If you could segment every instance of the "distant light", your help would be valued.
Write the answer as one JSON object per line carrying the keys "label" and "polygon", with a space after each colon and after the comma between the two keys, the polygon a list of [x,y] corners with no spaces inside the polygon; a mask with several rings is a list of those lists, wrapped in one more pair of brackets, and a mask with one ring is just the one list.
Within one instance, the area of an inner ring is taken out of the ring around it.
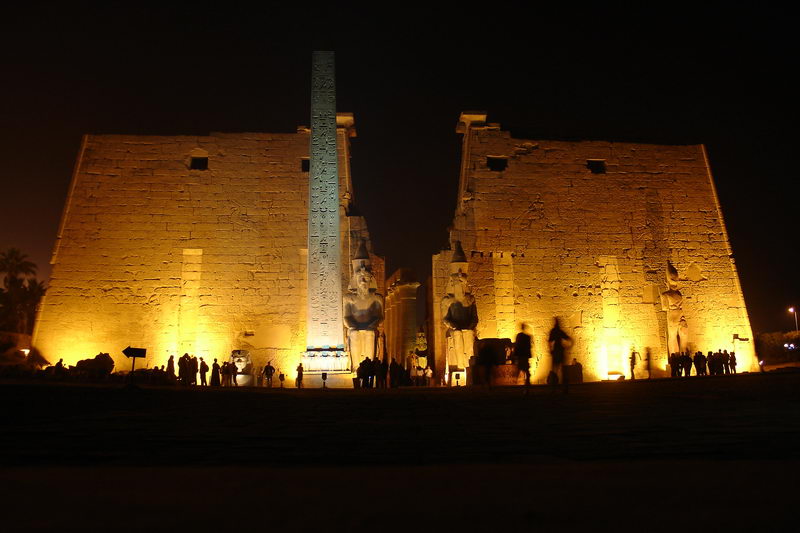
{"label": "distant light", "polygon": [[793,313],[795,312],[795,308],[794,307],[790,307],[788,310],[788,312]]}
{"label": "distant light", "polygon": [[30,353],[30,349],[22,349],[20,350],[26,357]]}
{"label": "distant light", "polygon": [[785,343],[784,346],[785,348],[789,348],[789,344],[787,343]]}

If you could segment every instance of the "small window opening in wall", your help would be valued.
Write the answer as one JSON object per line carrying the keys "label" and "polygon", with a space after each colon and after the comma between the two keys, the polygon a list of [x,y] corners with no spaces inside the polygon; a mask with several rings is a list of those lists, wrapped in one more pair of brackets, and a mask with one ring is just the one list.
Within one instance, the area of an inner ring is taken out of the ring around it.
{"label": "small window opening in wall", "polygon": [[506,169],[508,164],[508,158],[504,157],[497,157],[487,156],[486,160],[489,170],[498,172]]}
{"label": "small window opening in wall", "polygon": [[606,173],[606,161],[599,159],[588,159],[587,162],[587,167],[592,173],[597,174],[602,174]]}
{"label": "small window opening in wall", "polygon": [[189,168],[192,170],[208,170],[208,157],[190,157],[190,164]]}
{"label": "small window opening in wall", "polygon": [[302,172],[309,172],[310,170],[310,159],[306,158],[302,158],[304,159],[301,159],[301,168]]}

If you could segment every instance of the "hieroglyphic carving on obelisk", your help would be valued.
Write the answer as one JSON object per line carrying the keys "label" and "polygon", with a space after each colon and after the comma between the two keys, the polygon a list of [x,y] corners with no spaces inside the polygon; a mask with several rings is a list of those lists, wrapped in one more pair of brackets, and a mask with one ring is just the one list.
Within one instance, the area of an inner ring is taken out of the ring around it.
{"label": "hieroglyphic carving on obelisk", "polygon": [[342,308],[341,253],[339,219],[339,186],[335,89],[335,72],[334,53],[329,51],[315,51],[312,57],[311,126],[309,183],[308,256],[308,317],[307,350],[304,361],[307,371],[349,370],[349,358],[344,356],[344,344]]}

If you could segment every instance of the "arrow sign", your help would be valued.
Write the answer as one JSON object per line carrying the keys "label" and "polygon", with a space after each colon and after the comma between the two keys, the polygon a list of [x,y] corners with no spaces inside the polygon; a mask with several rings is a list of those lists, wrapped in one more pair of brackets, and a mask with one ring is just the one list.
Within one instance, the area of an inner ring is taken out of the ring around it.
{"label": "arrow sign", "polygon": [[134,348],[129,346],[121,352],[127,357],[130,358],[144,358],[146,354],[146,349],[142,348]]}

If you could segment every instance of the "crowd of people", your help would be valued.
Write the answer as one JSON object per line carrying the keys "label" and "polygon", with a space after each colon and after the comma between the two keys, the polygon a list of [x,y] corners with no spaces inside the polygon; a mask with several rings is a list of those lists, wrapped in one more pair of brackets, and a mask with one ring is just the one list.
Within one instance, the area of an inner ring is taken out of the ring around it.
{"label": "crowd of people", "polygon": [[406,368],[400,364],[393,357],[389,363],[386,359],[380,360],[377,355],[372,359],[364,358],[356,369],[357,386],[361,388],[395,388],[401,386],[431,386],[433,379],[433,372],[429,365],[424,368],[417,366],[413,368]]}
{"label": "crowd of people", "polygon": [[696,352],[693,356],[688,352],[678,353],[672,353],[668,360],[670,368],[671,377],[687,377],[691,375],[694,366],[696,376],[715,375],[736,374],[737,361],[735,352],[729,352],[726,350],[719,350],[716,352],[709,351],[706,356],[700,351]]}

